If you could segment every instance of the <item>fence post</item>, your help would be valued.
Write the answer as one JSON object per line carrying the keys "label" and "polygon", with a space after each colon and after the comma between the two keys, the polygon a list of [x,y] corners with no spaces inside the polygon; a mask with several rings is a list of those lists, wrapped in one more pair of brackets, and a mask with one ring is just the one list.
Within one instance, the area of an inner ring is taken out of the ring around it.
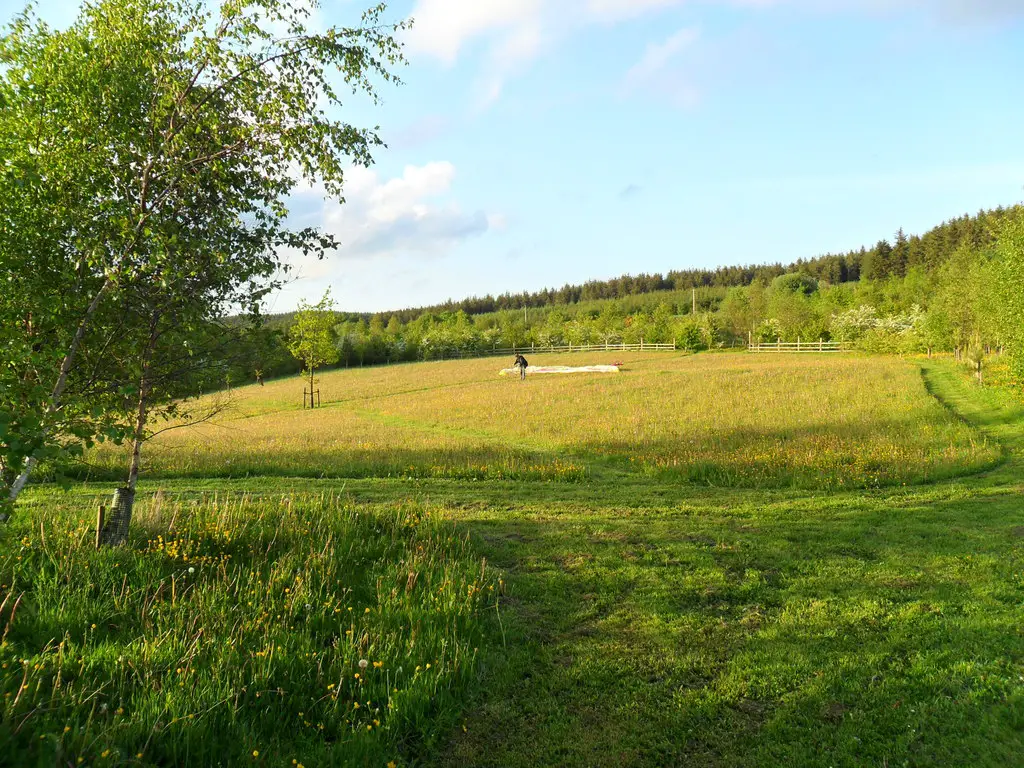
{"label": "fence post", "polygon": [[799,336],[798,335],[797,346],[797,351],[799,352],[801,348],[800,343],[801,345],[801,341]]}
{"label": "fence post", "polygon": [[643,351],[644,347],[644,343],[643,338],[642,336],[640,339],[640,350]]}

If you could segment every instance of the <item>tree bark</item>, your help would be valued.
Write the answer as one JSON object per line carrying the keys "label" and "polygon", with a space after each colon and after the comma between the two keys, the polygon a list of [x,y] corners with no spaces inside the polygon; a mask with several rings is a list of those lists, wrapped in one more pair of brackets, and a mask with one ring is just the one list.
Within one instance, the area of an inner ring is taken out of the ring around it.
{"label": "tree bark", "polygon": [[144,353],[133,438],[133,450],[126,485],[114,491],[110,512],[98,537],[99,545],[120,546],[127,542],[141,463],[141,451],[145,438],[145,428],[151,403],[150,399],[152,392],[152,366],[153,356],[159,336],[158,327],[160,317],[159,313],[155,313],[150,319],[150,333]]}
{"label": "tree bark", "polygon": [[[79,324],[75,334],[63,359],[58,378],[51,393],[50,402],[46,411],[47,416],[54,414],[61,406],[61,399],[67,385],[67,380],[83,338],[93,316],[97,310],[102,299],[111,286],[111,282],[108,278],[93,298]],[[28,457],[25,462],[21,472],[15,480],[10,489],[8,498],[12,505],[25,486],[38,461],[35,457]]]}

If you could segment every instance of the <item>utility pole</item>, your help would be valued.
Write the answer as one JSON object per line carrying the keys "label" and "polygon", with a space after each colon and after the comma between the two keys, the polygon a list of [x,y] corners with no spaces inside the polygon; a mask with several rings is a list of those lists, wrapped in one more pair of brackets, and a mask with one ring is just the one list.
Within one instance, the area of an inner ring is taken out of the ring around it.
{"label": "utility pole", "polygon": [[696,314],[696,293],[695,286],[692,290],[692,310],[691,314],[694,315]]}

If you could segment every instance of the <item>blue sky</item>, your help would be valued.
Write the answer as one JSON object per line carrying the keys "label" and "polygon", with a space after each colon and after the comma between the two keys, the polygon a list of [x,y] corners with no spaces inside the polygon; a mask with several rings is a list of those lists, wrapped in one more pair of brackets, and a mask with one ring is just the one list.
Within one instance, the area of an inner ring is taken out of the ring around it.
{"label": "blue sky", "polygon": [[[329,285],[339,309],[390,310],[481,294],[534,290],[631,273],[793,259],[870,244],[897,231],[920,232],[952,216],[1024,200],[1024,0],[392,0],[390,18],[414,17],[401,89],[385,87],[382,107],[353,104],[345,119],[380,126],[387,144],[372,169],[351,171],[344,207],[308,191],[293,201],[297,220],[317,222],[338,235],[344,247],[324,263],[296,263],[296,279],[270,303],[271,312],[292,309],[300,298],[317,299]],[[359,0],[326,1],[319,12],[322,24],[352,24],[363,5]],[[43,15],[59,25],[75,6],[48,3]],[[21,4],[0,0],[0,17],[8,19]]]}

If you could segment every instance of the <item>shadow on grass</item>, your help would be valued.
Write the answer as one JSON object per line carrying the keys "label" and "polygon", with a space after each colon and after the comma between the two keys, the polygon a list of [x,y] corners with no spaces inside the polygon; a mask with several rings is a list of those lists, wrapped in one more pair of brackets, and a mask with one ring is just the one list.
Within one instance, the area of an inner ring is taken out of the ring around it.
{"label": "shadow on grass", "polygon": [[[362,479],[371,478],[580,483],[599,475],[726,488],[837,490],[932,482],[994,468],[1002,459],[998,446],[979,440],[971,427],[956,421],[938,429],[923,430],[915,422],[881,419],[864,424],[839,425],[826,422],[799,427],[729,429],[693,437],[602,440],[543,450],[520,447],[510,438],[507,446],[484,445],[431,449],[396,446],[385,449],[324,446],[276,450],[272,453],[229,444],[229,453],[208,454],[195,449],[162,449],[144,454],[143,476],[150,480],[273,477],[324,479]],[[76,465],[64,468],[63,473],[72,479],[89,482],[115,481],[123,477],[124,467],[110,460],[100,465]]]}
{"label": "shadow on grass", "polygon": [[447,765],[730,765],[1010,765],[1024,750],[1024,666],[1024,586],[1018,576],[1022,543],[1018,499],[1008,494],[983,500],[928,502],[894,510],[852,497],[841,510],[799,512],[783,504],[673,520],[598,518],[468,522],[489,560],[506,570],[512,586],[505,608],[506,656],[493,662],[488,691],[444,758]]}
{"label": "shadow on grass", "polygon": [[[230,446],[231,456],[210,456],[181,449],[166,449],[144,455],[143,476],[148,480],[191,478],[196,479],[233,479],[263,477],[287,477],[317,479],[358,479],[367,478],[481,480],[531,480],[576,483],[587,478],[585,463],[558,454],[519,450],[513,446],[502,448],[480,446],[452,449],[423,450],[389,447],[385,449],[340,449],[336,448],[275,450],[273,454],[249,451],[243,446]],[[125,467],[111,462],[100,464],[74,464],[60,468],[64,477],[82,482],[116,482],[125,476]],[[44,468],[36,477],[42,481],[52,480],[55,473]]]}

